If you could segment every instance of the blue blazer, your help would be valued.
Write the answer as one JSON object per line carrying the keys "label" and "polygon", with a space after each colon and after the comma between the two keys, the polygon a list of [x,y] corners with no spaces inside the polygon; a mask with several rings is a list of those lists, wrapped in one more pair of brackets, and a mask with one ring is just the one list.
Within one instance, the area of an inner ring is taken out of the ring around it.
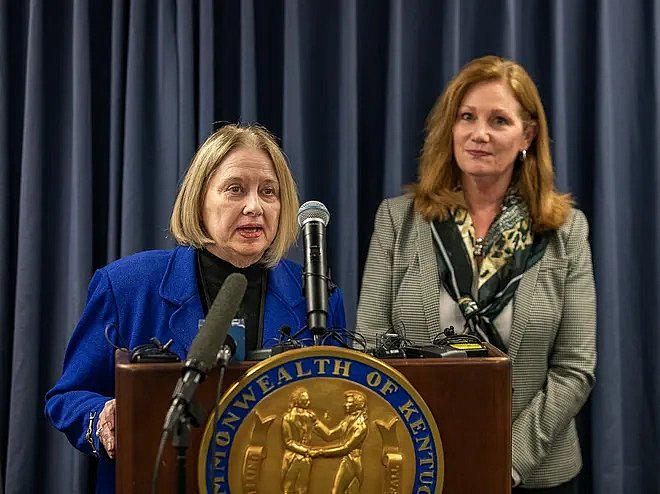
{"label": "blue blazer", "polygon": [[[89,427],[95,432],[99,415],[107,401],[114,397],[114,349],[105,338],[104,331],[109,324],[113,326],[109,333],[117,344],[131,348],[147,342],[155,336],[162,342],[173,340],[171,350],[184,359],[197,332],[198,321],[204,317],[196,280],[195,250],[187,247],[178,247],[173,250],[146,251],[118,260],[97,271],[90,282],[86,306],[66,350],[62,376],[46,396],[46,414],[54,427],[65,433],[71,443],[84,453],[95,454],[100,458],[97,476],[97,493],[114,493],[114,461],[95,453],[102,450],[95,433],[87,434]],[[301,287],[301,266],[284,259],[269,271],[264,311],[263,346],[272,346],[282,325],[288,325],[295,331],[306,326],[306,306]],[[345,328],[345,319],[342,292],[337,287],[329,298],[328,327]],[[312,337],[306,330],[305,337]]]}

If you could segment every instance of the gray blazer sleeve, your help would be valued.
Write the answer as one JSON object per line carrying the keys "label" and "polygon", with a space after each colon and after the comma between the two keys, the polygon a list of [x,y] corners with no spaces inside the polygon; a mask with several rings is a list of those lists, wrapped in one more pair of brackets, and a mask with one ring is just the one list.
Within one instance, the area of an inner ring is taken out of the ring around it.
{"label": "gray blazer sleeve", "polygon": [[565,430],[584,404],[595,382],[596,348],[596,305],[591,253],[588,241],[588,224],[582,212],[576,211],[565,242],[568,265],[564,282],[564,298],[560,322],[549,357],[546,383],[519,414],[513,423],[513,467],[523,481],[535,470],[552,449],[554,440],[558,433]]}
{"label": "gray blazer sleeve", "polygon": [[393,248],[395,240],[395,230],[387,198],[385,199],[378,208],[375,220],[375,225],[365,266],[357,315],[356,330],[366,338],[368,348],[375,345],[377,337],[392,327],[391,317]]}

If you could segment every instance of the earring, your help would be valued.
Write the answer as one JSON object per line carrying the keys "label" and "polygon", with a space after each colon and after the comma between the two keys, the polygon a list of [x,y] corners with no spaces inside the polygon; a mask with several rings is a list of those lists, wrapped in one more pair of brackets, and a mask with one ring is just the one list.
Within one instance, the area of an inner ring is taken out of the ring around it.
{"label": "earring", "polygon": [[527,152],[527,151],[528,150],[524,149],[520,151],[521,155],[520,156],[520,161],[523,162],[526,160]]}

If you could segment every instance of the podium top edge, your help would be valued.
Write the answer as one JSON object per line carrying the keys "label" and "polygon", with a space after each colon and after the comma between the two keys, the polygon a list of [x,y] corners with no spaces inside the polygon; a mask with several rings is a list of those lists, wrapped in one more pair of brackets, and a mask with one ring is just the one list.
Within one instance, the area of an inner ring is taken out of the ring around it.
{"label": "podium top edge", "polygon": [[[407,367],[416,367],[432,365],[448,366],[461,365],[470,365],[491,366],[510,365],[510,360],[508,356],[501,352],[497,351],[486,357],[448,358],[426,358],[404,359],[384,359],[383,362],[393,365]],[[164,363],[130,363],[130,353],[123,350],[116,350],[115,357],[115,363],[118,368],[125,371],[147,371],[180,369],[182,362]],[[258,362],[256,361],[245,361],[243,362],[231,362],[230,367],[245,369],[246,370]]]}

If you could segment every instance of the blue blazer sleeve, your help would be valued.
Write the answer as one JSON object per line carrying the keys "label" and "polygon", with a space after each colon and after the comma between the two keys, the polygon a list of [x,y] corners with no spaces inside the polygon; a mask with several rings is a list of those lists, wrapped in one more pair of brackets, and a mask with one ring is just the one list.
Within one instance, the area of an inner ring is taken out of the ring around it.
{"label": "blue blazer sleeve", "polygon": [[329,313],[328,328],[339,328],[343,329],[346,328],[346,322],[344,305],[343,300],[343,291],[338,287],[336,287],[329,299]]}
{"label": "blue blazer sleeve", "polygon": [[103,269],[96,272],[90,283],[86,306],[69,342],[65,355],[62,376],[56,384],[46,395],[45,413],[55,428],[65,433],[71,444],[84,453],[97,455],[99,450],[99,440],[95,433],[99,415],[105,403],[114,396],[114,350],[104,337],[105,327],[110,324],[117,325],[117,310],[107,273]]}

